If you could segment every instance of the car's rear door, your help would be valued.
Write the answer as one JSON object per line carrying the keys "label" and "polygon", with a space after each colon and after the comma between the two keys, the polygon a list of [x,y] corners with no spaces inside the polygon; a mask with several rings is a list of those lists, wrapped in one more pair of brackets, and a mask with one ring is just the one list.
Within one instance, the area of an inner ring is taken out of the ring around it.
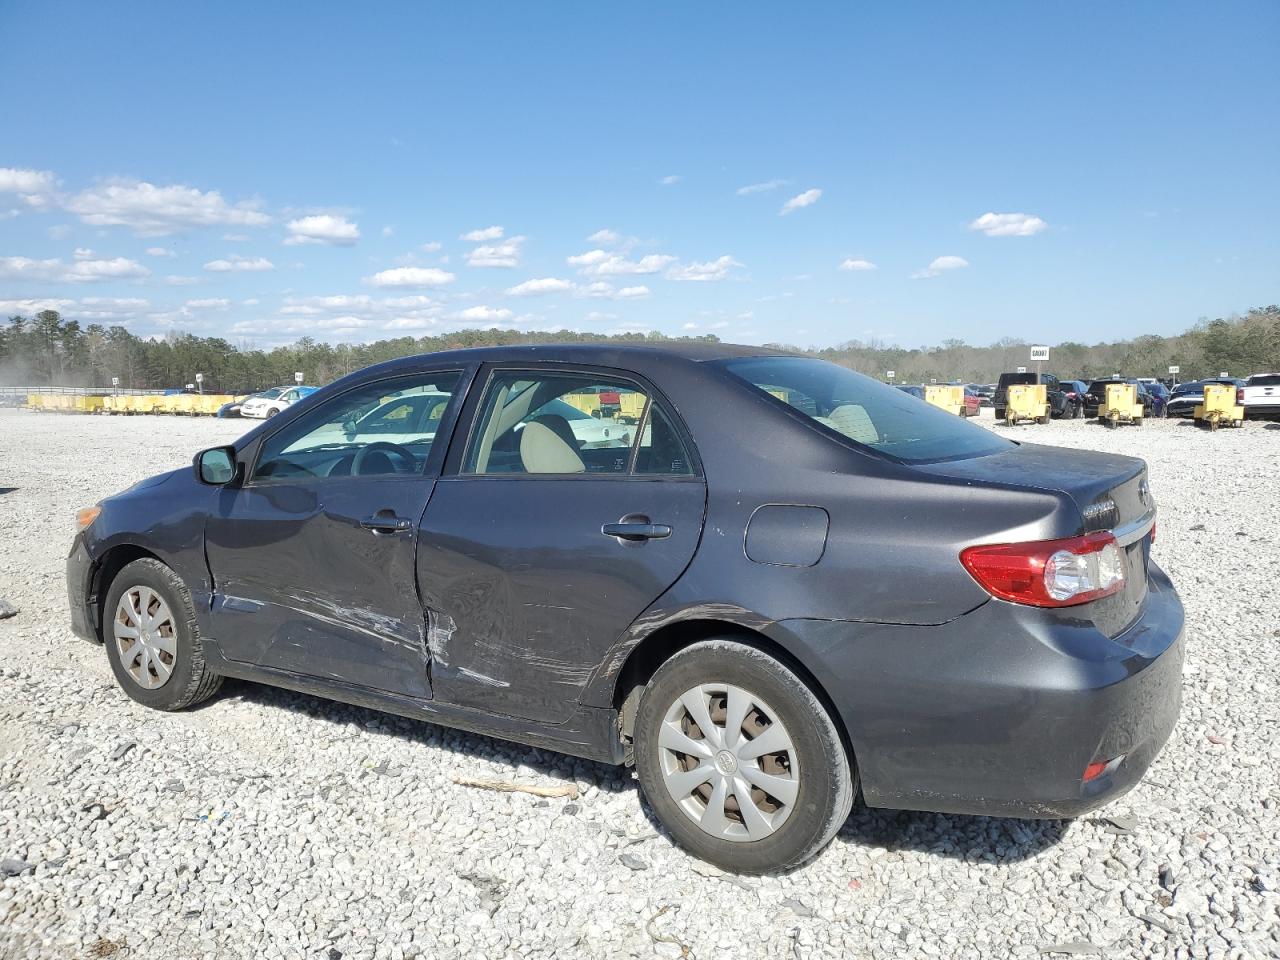
{"label": "car's rear door", "polygon": [[[701,533],[707,495],[691,442],[667,405],[649,384],[624,371],[528,364],[519,366],[495,365],[483,370],[484,390],[473,389],[462,418],[471,424],[466,444],[460,430],[422,522],[417,577],[430,620],[432,686],[436,700],[542,722],[561,722],[570,716],[588,677],[617,638],[680,576],[694,555]],[[562,421],[563,403],[586,407],[603,391],[646,397],[641,423],[629,424],[609,419],[610,436],[584,444]]]}
{"label": "car's rear door", "polygon": [[[447,435],[466,386],[467,370],[425,370],[363,383],[305,411],[262,439],[243,483],[222,489],[206,525],[206,554],[215,587],[209,624],[219,651],[229,659],[266,668],[424,698],[430,696],[425,616],[417,595],[415,565],[419,524],[435,483]],[[402,435],[389,443],[380,432],[361,433],[355,415],[371,403],[424,393],[452,396],[451,407],[417,438]]]}

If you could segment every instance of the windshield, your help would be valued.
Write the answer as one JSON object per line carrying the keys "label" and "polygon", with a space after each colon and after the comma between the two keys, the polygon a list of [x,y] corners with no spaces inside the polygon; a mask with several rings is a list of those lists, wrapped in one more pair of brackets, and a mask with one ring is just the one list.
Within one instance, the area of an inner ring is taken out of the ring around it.
{"label": "windshield", "polygon": [[808,416],[816,424],[862,446],[907,462],[918,463],[983,456],[1010,450],[1016,445],[986,430],[894,388],[840,366],[821,360],[799,357],[762,357],[716,361],[728,372]]}
{"label": "windshield", "polygon": [[267,399],[277,399],[284,391],[280,388],[271,388],[255,395],[256,398]]}

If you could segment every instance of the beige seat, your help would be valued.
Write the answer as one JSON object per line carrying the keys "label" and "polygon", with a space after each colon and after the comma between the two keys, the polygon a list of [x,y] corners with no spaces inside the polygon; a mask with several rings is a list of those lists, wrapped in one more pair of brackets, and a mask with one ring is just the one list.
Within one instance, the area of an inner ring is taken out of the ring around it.
{"label": "beige seat", "polygon": [[585,471],[585,465],[578,451],[572,430],[565,418],[557,415],[543,415],[525,424],[520,433],[519,452],[525,471],[532,474],[561,474],[580,473]]}
{"label": "beige seat", "polygon": [[825,420],[833,428],[856,442],[870,444],[879,443],[879,437],[873,423],[863,407],[857,404],[842,404],[831,410]]}

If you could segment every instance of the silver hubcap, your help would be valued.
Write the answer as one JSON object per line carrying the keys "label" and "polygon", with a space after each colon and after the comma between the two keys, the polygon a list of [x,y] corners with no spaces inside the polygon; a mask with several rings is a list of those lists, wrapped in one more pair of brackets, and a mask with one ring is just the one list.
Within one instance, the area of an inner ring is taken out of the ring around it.
{"label": "silver hubcap", "polygon": [[118,604],[113,623],[113,635],[124,670],[138,685],[146,689],[154,689],[162,686],[169,680],[176,659],[177,647],[172,614],[164,600],[148,586],[135,586],[125,591]]}
{"label": "silver hubcap", "polygon": [[774,833],[789,816],[798,798],[800,769],[792,739],[774,711],[763,700],[738,687],[725,684],[704,684],[686,691],[666,712],[659,735],[660,766],[667,790],[686,815],[711,836],[734,841],[758,841]]}

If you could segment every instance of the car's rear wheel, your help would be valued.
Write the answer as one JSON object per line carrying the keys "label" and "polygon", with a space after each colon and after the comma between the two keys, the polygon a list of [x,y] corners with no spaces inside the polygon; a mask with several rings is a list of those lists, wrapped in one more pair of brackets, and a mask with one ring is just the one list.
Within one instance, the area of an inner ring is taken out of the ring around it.
{"label": "car's rear wheel", "polygon": [[269,408],[266,414],[266,418],[272,418],[280,412],[278,408]]}
{"label": "car's rear wheel", "polygon": [[655,673],[641,699],[636,724],[636,765],[646,798],[675,839],[693,855],[729,870],[750,874],[793,868],[811,858],[827,844],[847,818],[857,786],[856,769],[827,710],[806,683],[780,661],[747,644],[729,638],[702,641],[678,652]]}
{"label": "car's rear wheel", "polygon": [[124,566],[111,584],[103,610],[103,639],[111,667],[119,685],[133,700],[155,709],[173,711],[198,703],[215,694],[223,679],[207,668],[190,594],[181,580],[166,564],[146,557]]}

